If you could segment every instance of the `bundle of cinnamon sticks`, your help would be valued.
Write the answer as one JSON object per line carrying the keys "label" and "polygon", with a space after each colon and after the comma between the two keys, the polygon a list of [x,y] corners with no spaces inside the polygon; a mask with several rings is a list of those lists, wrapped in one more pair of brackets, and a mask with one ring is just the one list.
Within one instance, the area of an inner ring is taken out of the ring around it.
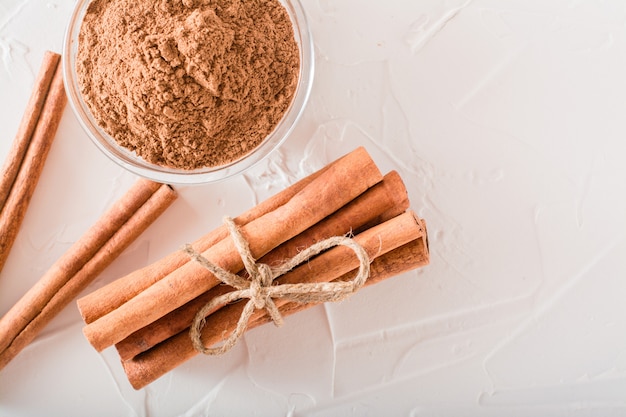
{"label": "bundle of cinnamon sticks", "polygon": [[[355,242],[366,251],[370,261],[367,285],[427,264],[429,257],[425,222],[409,209],[407,190],[395,170],[383,176],[364,148],[359,148],[298,182],[234,219],[239,231],[247,242],[250,253],[257,262],[272,266],[281,264],[315,243],[336,236],[350,235]],[[97,351],[115,345],[128,378],[134,389],[140,389],[197,354],[188,331],[196,314],[207,302],[232,291],[232,287],[223,284],[209,271],[181,250],[115,281],[78,300],[78,306],[85,323],[84,334]],[[337,246],[323,252],[276,279],[272,285],[349,281],[359,267],[359,261],[348,247]],[[225,270],[246,277],[243,262],[226,227],[220,227],[198,239],[192,246],[204,259]],[[218,344],[234,331],[246,301],[240,300],[207,313],[201,333],[202,344],[207,347]],[[274,303],[283,317],[317,304],[275,299]],[[264,309],[255,310],[248,322],[248,329],[269,322],[271,318]]]}

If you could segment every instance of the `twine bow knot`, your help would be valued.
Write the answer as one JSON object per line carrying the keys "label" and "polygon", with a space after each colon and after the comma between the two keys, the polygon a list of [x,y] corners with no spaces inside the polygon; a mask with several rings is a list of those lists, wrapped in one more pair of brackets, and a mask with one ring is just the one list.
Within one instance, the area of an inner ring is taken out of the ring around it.
{"label": "twine bow knot", "polygon": [[[274,323],[278,326],[282,325],[283,319],[274,301],[278,298],[302,303],[340,301],[359,289],[369,277],[370,263],[369,256],[363,247],[349,237],[337,236],[329,238],[312,245],[276,268],[263,263],[256,263],[252,255],[247,242],[231,218],[227,216],[224,221],[230,233],[236,248],[241,257],[250,279],[243,278],[212,263],[187,244],[183,249],[193,259],[209,271],[222,282],[235,288],[235,290],[215,298],[206,304],[197,312],[190,329],[190,335],[194,347],[197,351],[211,355],[220,355],[231,349],[247,329],[248,322],[255,309],[265,309]],[[323,251],[339,245],[346,246],[353,250],[359,261],[359,268],[355,277],[349,281],[273,285],[274,280]],[[201,331],[204,326],[207,315],[220,307],[243,298],[248,298],[235,329],[221,345],[216,347],[205,347],[201,339]]]}

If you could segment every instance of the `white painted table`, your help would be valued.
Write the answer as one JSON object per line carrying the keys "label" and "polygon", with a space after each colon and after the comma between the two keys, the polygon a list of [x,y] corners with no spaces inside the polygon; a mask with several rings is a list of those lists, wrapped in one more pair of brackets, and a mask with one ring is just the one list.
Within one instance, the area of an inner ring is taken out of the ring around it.
{"label": "white painted table", "polygon": [[[181,195],[172,207],[89,287],[89,291],[162,256],[218,226],[224,215],[235,215],[359,145],[365,145],[383,171],[397,169],[408,184],[413,209],[428,221],[432,258],[430,266],[363,290],[346,302],[318,307],[288,318],[284,327],[267,326],[251,331],[235,349],[219,359],[198,356],[141,391],[134,391],[128,384],[112,348],[98,355],[81,335],[82,321],[72,304],[0,374],[0,416],[176,416],[227,415],[297,416],[394,415],[429,416],[626,416],[626,4],[621,1],[348,1],[304,0],[316,45],[317,66],[312,98],[293,136],[271,158],[242,176],[216,184],[177,188]],[[40,276],[136,179],[110,161],[92,145],[68,106],[18,239],[0,278],[0,313],[4,313]],[[0,6],[0,127],[0,158],[4,160],[26,105],[44,50],[60,51],[65,27],[73,7],[73,0],[3,0]]]}

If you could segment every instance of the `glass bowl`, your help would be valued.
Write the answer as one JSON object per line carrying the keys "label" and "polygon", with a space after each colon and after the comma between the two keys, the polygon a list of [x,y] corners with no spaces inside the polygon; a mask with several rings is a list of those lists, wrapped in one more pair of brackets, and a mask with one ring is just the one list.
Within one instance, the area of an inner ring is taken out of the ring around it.
{"label": "glass bowl", "polygon": [[158,182],[174,184],[198,184],[222,180],[241,173],[265,158],[287,138],[301,115],[308,99],[313,81],[314,61],[312,41],[306,17],[299,0],[279,0],[289,14],[293,26],[295,39],[299,47],[300,59],[300,67],[297,86],[290,105],[273,131],[256,147],[250,152],[237,160],[225,165],[188,170],[166,167],[147,162],[128,149],[121,146],[97,124],[81,95],[76,72],[76,58],[78,47],[78,37],[82,21],[91,0],[79,0],[71,17],[65,36],[62,57],[63,72],[68,101],[83,128],[94,143],[102,152],[122,167],[138,175]]}

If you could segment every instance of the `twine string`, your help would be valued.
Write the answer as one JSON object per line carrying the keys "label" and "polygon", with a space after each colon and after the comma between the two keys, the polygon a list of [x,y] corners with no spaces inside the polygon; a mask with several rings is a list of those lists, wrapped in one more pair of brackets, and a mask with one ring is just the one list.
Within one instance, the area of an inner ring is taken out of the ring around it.
{"label": "twine string", "polygon": [[[336,236],[317,242],[277,267],[272,267],[263,263],[256,263],[250,250],[249,245],[232,218],[226,216],[224,220],[250,279],[245,279],[214,264],[208,260],[189,245],[185,245],[183,249],[188,255],[222,282],[236,289],[235,290],[215,298],[208,302],[197,312],[190,329],[190,335],[194,348],[199,352],[210,355],[220,355],[231,349],[245,332],[250,318],[256,309],[265,309],[276,326],[280,326],[283,322],[282,316],[273,299],[279,298],[300,303],[323,302],[331,302],[343,300],[363,286],[369,276],[370,268],[369,256],[363,247],[351,238],[344,236]],[[322,252],[336,246],[345,246],[352,249],[359,261],[359,267],[354,279],[347,281],[272,285],[275,279]],[[218,347],[206,347],[202,341],[201,333],[208,315],[223,306],[244,298],[248,299],[239,318],[236,328]]]}

